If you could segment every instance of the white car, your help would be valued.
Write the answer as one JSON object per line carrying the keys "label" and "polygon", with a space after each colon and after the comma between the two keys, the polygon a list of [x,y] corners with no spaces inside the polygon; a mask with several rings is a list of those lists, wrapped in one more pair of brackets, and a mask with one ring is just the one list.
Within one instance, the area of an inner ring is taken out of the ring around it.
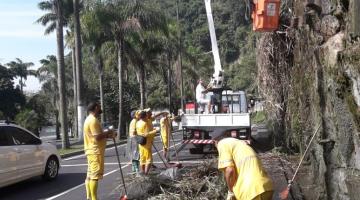
{"label": "white car", "polygon": [[58,176],[58,172],[60,165],[60,157],[55,146],[52,144],[44,142],[38,137],[29,131],[15,124],[3,121],[0,121],[0,188],[35,176],[43,176],[44,179],[49,180],[53,180]]}

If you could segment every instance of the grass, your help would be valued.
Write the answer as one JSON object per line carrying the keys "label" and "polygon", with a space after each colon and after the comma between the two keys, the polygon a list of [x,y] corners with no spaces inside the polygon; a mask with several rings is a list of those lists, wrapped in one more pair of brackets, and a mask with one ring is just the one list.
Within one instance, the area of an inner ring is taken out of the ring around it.
{"label": "grass", "polygon": [[266,120],[266,116],[264,111],[259,111],[257,112],[252,114],[251,119],[252,123],[255,124],[260,123],[264,123]]}
{"label": "grass", "polygon": [[75,152],[82,151],[84,147],[83,148],[83,144],[78,144],[80,145],[73,145],[68,149],[59,149],[59,153],[61,156],[67,154]]}

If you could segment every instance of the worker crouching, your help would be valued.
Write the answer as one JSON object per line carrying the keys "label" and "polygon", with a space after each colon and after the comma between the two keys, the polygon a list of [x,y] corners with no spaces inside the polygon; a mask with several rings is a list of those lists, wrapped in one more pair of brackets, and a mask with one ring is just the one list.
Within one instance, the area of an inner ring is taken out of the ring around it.
{"label": "worker crouching", "polygon": [[140,162],[141,169],[144,174],[147,175],[150,169],[152,162],[152,149],[153,141],[157,131],[158,130],[151,127],[153,126],[149,126],[147,114],[145,111],[142,111],[139,116],[140,120],[136,123],[136,130],[137,134],[146,138],[146,143],[143,145],[139,144]]}
{"label": "worker crouching", "polygon": [[218,167],[224,174],[229,191],[228,192],[227,200],[271,200],[273,195],[273,187],[271,179],[268,176],[254,150],[244,141],[232,137],[228,138],[219,138],[214,141],[219,153]]}

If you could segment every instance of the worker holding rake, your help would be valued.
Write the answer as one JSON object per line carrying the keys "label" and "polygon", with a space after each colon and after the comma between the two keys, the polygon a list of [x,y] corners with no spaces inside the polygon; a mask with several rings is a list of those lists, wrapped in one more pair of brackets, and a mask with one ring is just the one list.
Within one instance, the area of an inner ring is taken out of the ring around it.
{"label": "worker holding rake", "polygon": [[140,114],[140,119],[136,124],[136,131],[139,136],[142,136],[146,138],[146,143],[142,145],[140,144],[139,143],[140,163],[141,169],[144,174],[147,175],[150,169],[152,162],[152,148],[153,140],[158,130],[151,127],[149,127],[148,118],[147,112],[143,111]]}
{"label": "worker holding rake", "polygon": [[161,119],[160,120],[161,138],[163,145],[163,157],[168,160],[168,156],[169,142],[169,138],[171,130],[171,126],[172,118],[169,117],[168,113],[165,113]]}
{"label": "worker holding rake", "polygon": [[116,133],[110,129],[111,130],[102,130],[101,124],[97,118],[99,117],[102,112],[100,104],[96,102],[93,102],[89,104],[87,109],[89,114],[86,119],[84,123],[84,150],[87,157],[88,167],[87,172],[87,176],[85,181],[86,191],[86,195],[88,200],[97,200],[97,196],[98,180],[103,179],[104,167],[104,157],[106,145],[106,140],[109,138],[116,138]]}
{"label": "worker holding rake", "polygon": [[215,139],[215,144],[219,153],[218,164],[218,168],[223,171],[228,188],[228,193],[227,200],[271,200],[273,195],[273,187],[272,182],[263,168],[261,162],[252,148],[245,142],[235,138],[225,138],[221,136]]}

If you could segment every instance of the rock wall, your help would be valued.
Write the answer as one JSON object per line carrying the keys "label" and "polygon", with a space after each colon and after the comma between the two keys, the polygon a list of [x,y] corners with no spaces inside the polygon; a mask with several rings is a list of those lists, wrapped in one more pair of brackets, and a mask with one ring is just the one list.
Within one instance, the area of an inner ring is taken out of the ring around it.
{"label": "rock wall", "polygon": [[360,86],[360,44],[359,40],[360,30],[360,0],[289,0],[283,2],[286,12],[283,13],[281,30],[274,33],[262,34],[258,42],[257,53],[259,93],[266,99],[266,109],[273,125],[275,144],[288,152],[302,154],[314,131],[320,126],[317,136],[308,154],[306,162],[312,182],[307,186],[303,186],[305,198],[310,199],[360,199],[358,193],[360,186]]}

